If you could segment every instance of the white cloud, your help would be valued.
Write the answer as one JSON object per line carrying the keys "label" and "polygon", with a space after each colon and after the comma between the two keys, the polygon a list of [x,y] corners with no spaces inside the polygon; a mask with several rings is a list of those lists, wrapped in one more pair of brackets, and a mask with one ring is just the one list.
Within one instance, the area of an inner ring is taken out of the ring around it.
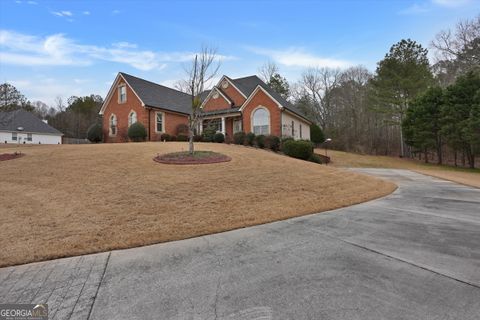
{"label": "white cloud", "polygon": [[248,47],[245,49],[257,54],[267,56],[277,63],[290,67],[320,67],[343,68],[353,65],[354,64],[348,61],[329,58],[314,55],[305,51],[303,48],[292,47],[284,50],[275,50],[253,47]]}
{"label": "white cloud", "polygon": [[[101,46],[80,44],[62,34],[55,34],[45,37],[39,37],[6,30],[0,30],[0,59],[3,63],[8,64],[30,66],[83,66],[90,65],[97,61],[104,61],[115,62],[129,65],[137,69],[145,71],[157,69],[158,70],[165,68],[167,62],[184,62],[189,61],[193,58],[195,54],[191,52],[156,52],[149,50],[140,50],[136,44],[125,42],[119,42],[110,46],[103,47]],[[234,59],[234,57],[218,55],[220,60]]]}
{"label": "white cloud", "polygon": [[113,14],[111,15],[116,15],[120,13],[120,10],[116,9],[111,12]]}
{"label": "white cloud", "polygon": [[35,1],[27,1],[28,4],[32,5],[36,5],[39,4]]}
{"label": "white cloud", "polygon": [[83,11],[82,14],[85,15],[90,15],[91,14],[90,11]]}
{"label": "white cloud", "polygon": [[52,11],[51,13],[54,15],[61,17],[72,17],[73,15],[74,14],[70,11]]}
{"label": "white cloud", "polygon": [[448,7],[459,7],[470,3],[472,1],[470,0],[432,0],[433,3],[441,6]]}

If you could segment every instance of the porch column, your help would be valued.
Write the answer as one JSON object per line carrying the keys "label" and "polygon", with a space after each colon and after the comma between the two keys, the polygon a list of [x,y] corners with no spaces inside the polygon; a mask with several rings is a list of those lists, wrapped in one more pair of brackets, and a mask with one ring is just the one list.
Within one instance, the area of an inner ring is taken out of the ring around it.
{"label": "porch column", "polygon": [[226,135],[224,134],[226,134],[226,130],[225,117],[222,117],[221,120],[222,120],[221,123],[221,130],[222,134]]}

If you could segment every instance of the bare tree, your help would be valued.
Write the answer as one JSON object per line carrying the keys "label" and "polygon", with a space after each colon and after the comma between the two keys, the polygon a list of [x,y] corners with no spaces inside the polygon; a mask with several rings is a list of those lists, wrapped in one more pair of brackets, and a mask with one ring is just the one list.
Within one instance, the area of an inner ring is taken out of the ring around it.
{"label": "bare tree", "polygon": [[340,69],[322,68],[309,68],[303,73],[298,85],[297,86],[297,91],[299,87],[308,97],[311,102],[311,107],[317,123],[324,129],[328,126],[333,114],[331,99],[331,95],[332,91],[338,84],[340,73]]}
{"label": "bare tree", "polygon": [[63,99],[61,96],[56,96],[55,100],[55,104],[56,108],[58,111],[59,112],[63,112],[65,109],[65,107]]}
{"label": "bare tree", "polygon": [[198,126],[202,113],[201,107],[202,101],[200,96],[204,91],[206,86],[216,75],[220,67],[220,62],[217,56],[217,49],[205,46],[203,46],[199,54],[196,54],[190,65],[185,70],[189,78],[179,85],[191,96],[191,112],[189,118],[189,153],[194,154],[194,141],[193,143],[194,133]]}
{"label": "bare tree", "polygon": [[260,77],[265,83],[269,83],[271,79],[274,75],[279,73],[279,69],[277,65],[272,61],[267,61],[269,62],[264,63],[257,71]]}
{"label": "bare tree", "polygon": [[480,65],[480,14],[472,20],[468,20],[461,21],[456,25],[454,30],[443,30],[437,34],[430,45],[435,51],[436,62],[434,65],[434,71],[443,85],[447,85],[452,83],[458,75],[462,74],[470,70],[474,67]]}

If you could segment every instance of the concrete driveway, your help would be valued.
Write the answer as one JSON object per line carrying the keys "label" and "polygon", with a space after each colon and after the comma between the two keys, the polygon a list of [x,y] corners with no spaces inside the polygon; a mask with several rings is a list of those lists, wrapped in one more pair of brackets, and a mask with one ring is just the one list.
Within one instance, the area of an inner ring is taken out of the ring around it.
{"label": "concrete driveway", "polygon": [[51,319],[367,319],[480,319],[480,190],[402,170],[378,169],[360,169],[359,171],[387,178],[400,186],[391,196],[347,208],[229,232],[152,246],[0,269],[0,302],[49,302]]}

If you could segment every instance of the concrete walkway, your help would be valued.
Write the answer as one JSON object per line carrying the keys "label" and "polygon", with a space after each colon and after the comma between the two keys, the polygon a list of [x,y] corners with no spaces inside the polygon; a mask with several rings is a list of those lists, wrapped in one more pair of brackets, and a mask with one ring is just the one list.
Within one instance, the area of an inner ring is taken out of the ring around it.
{"label": "concrete walkway", "polygon": [[234,231],[191,239],[139,248],[0,269],[0,302],[48,302],[50,310],[50,319],[413,319],[479,319],[480,312],[480,190],[402,170],[378,169],[360,169],[359,171],[387,178],[397,183],[400,189],[385,198],[342,209]]}

